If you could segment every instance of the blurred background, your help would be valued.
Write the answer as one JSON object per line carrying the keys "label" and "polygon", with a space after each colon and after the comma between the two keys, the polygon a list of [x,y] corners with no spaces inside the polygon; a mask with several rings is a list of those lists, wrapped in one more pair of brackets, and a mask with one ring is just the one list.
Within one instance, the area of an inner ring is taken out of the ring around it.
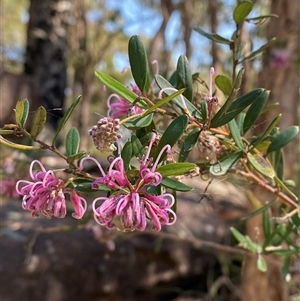
{"label": "blurred background", "polygon": [[[271,301],[294,300],[300,275],[296,273],[289,287],[281,278],[277,262],[267,275],[260,275],[255,266],[242,272],[242,253],[236,254],[231,247],[230,226],[246,227],[239,219],[250,210],[244,193],[222,180],[208,188],[209,200],[206,204],[198,203],[208,182],[195,182],[195,193],[182,196],[182,205],[178,208],[179,220],[177,225],[161,234],[124,234],[116,231],[109,233],[93,225],[79,225],[70,219],[61,221],[31,220],[27,212],[21,212],[19,202],[12,201],[13,195],[2,197],[1,208],[1,301],[20,300],[142,300],[257,300]],[[228,45],[215,44],[192,29],[197,26],[208,32],[217,33],[229,39],[236,28],[232,18],[232,13],[237,1],[205,0],[130,0],[126,1],[110,0],[21,0],[17,1],[1,0],[0,66],[0,116],[1,126],[5,123],[13,123],[15,102],[20,98],[29,98],[32,114],[40,104],[47,108],[50,133],[56,128],[65,108],[81,93],[83,99],[81,106],[68,124],[69,128],[74,125],[81,131],[81,149],[90,149],[87,131],[99,118],[99,114],[106,116],[106,101],[109,94],[94,76],[94,71],[99,70],[107,73],[121,82],[128,84],[133,82],[130,72],[127,51],[128,40],[134,33],[141,36],[147,49],[149,61],[158,60],[160,75],[169,76],[176,67],[178,57],[184,53],[190,61],[192,73],[199,72],[203,80],[208,80],[209,68],[214,65],[217,74],[231,75],[231,54]],[[279,113],[283,114],[280,125],[283,129],[294,124],[299,124],[299,1],[271,0],[256,0],[251,16],[263,15],[271,13],[279,15],[258,24],[245,23],[241,30],[241,38],[244,44],[243,52],[248,53],[260,47],[273,37],[278,38],[264,53],[244,63],[245,72],[240,93],[244,93],[256,87],[262,87],[271,90],[270,103],[279,103],[275,110],[265,113],[256,126],[260,130]],[[286,177],[299,181],[299,143],[299,138],[285,149]],[[16,155],[4,156],[5,149],[1,147],[2,167],[14,161]],[[263,286],[258,291],[249,279],[256,279]]]}

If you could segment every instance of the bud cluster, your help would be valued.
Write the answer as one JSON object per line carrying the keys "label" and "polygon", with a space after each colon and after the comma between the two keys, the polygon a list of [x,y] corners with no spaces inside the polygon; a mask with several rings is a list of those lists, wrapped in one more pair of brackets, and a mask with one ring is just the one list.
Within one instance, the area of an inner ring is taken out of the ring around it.
{"label": "bud cluster", "polygon": [[106,152],[111,152],[116,150],[116,148],[114,144],[116,141],[122,137],[119,131],[120,131],[120,120],[118,119],[114,119],[110,117],[104,117],[97,122],[97,125],[95,125],[89,130],[89,134],[93,139],[94,144],[99,151]]}

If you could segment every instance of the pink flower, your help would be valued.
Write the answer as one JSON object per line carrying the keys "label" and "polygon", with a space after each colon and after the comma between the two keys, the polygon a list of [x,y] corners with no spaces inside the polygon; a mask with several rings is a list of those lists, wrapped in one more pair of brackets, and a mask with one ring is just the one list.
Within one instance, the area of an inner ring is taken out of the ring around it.
{"label": "pink flower", "polygon": [[[126,116],[130,113],[134,114],[143,113],[141,112],[145,111],[137,106],[133,106],[125,99],[116,94],[111,94],[108,99],[107,101],[107,105],[109,109],[107,115],[113,118],[118,118]],[[141,93],[137,86],[131,84],[129,87],[132,91],[138,95],[141,95]]]}
{"label": "pink flower", "polygon": [[4,179],[0,179],[0,195],[4,195],[3,196],[15,198],[19,196],[19,195],[16,190],[16,184],[17,180],[13,178],[2,178]]}
{"label": "pink flower", "polygon": [[270,64],[272,68],[280,68],[284,69],[288,67],[289,65],[289,59],[291,54],[289,50],[287,49],[282,48],[278,48],[276,49],[272,49],[271,54],[271,59]]}
{"label": "pink flower", "polygon": [[[98,177],[91,186],[97,190],[99,184],[103,184],[114,190],[109,197],[99,197],[94,200],[92,206],[96,222],[110,229],[116,227],[115,221],[119,219],[124,230],[127,231],[132,231],[136,229],[142,231],[146,228],[148,218],[154,225],[153,229],[157,231],[161,230],[162,225],[170,225],[175,223],[176,219],[176,215],[171,208],[174,204],[175,200],[172,194],[153,195],[146,191],[151,186],[158,186],[162,180],[162,175],[156,169],[164,152],[171,152],[171,148],[168,144],[163,148],[157,157],[156,161],[152,164],[154,158],[149,158],[152,146],[157,135],[153,135],[146,153],[140,161],[139,175],[134,183],[128,180],[125,169],[123,159],[119,156],[112,161],[107,174],[104,171],[99,163],[94,158],[88,157],[84,158],[81,162],[80,168],[83,169],[83,164],[85,160],[92,160],[97,164],[102,176]],[[102,202],[98,207],[97,204],[99,201]]]}
{"label": "pink flower", "polygon": [[[63,180],[57,178],[52,170],[47,171],[39,160],[34,160],[30,166],[30,175],[33,182],[25,180],[18,181],[16,185],[16,190],[19,195],[23,196],[22,205],[23,209],[32,211],[32,217],[38,217],[40,213],[49,218],[53,216],[60,218],[64,218],[66,214],[66,204],[65,195],[66,193],[70,195],[70,200],[74,209],[73,217],[80,220],[86,211],[87,204],[84,198],[79,197],[75,191],[65,187]],[[41,171],[33,173],[33,167],[36,162],[41,167]]]}

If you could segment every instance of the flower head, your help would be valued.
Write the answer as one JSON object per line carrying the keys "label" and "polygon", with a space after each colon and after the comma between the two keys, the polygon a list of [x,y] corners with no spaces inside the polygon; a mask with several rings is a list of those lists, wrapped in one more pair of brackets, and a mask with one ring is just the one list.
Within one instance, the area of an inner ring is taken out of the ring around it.
{"label": "flower head", "polygon": [[116,141],[122,137],[120,133],[120,120],[118,119],[114,119],[110,117],[104,117],[99,120],[98,123],[89,130],[89,134],[92,138],[95,146],[99,150],[103,152],[111,152],[116,150],[116,148],[114,144]]}
{"label": "flower head", "polygon": [[[125,231],[132,231],[136,229],[141,231],[145,230],[147,224],[147,220],[151,220],[154,225],[153,229],[157,231],[161,230],[162,225],[172,225],[176,220],[176,215],[171,208],[175,201],[173,195],[169,194],[154,195],[148,192],[147,188],[151,186],[156,186],[160,184],[162,180],[162,175],[156,169],[161,159],[164,152],[171,152],[171,147],[167,144],[160,152],[155,161],[150,156],[151,149],[157,135],[153,134],[148,148],[145,155],[141,158],[139,171],[136,179],[129,181],[124,166],[124,162],[120,155],[113,159],[106,174],[99,163],[94,158],[88,157],[84,158],[81,162],[81,169],[83,169],[83,164],[85,160],[89,160],[95,161],[102,175],[96,179],[92,185],[92,188],[97,189],[99,184],[104,184],[113,190],[109,197],[99,197],[94,200],[92,205],[96,222],[110,229],[116,227],[116,222],[119,220],[122,226]],[[97,202],[101,202],[100,206]]]}
{"label": "flower head", "polygon": [[[26,210],[30,210],[33,217],[37,217],[41,213],[50,219],[53,216],[60,218],[66,217],[66,206],[65,193],[70,194],[70,200],[74,209],[73,218],[81,219],[86,210],[87,206],[85,199],[79,197],[75,191],[65,187],[63,180],[57,178],[52,170],[47,171],[39,160],[34,160],[30,166],[30,175],[33,182],[24,180],[17,181],[16,190],[19,195],[23,196],[22,207]],[[40,165],[41,171],[33,173],[33,166],[36,164]]]}
{"label": "flower head", "polygon": [[[135,114],[142,113],[144,110],[137,106],[134,106],[131,104],[125,99],[116,94],[111,94],[108,99],[107,101],[107,105],[109,109],[107,115],[111,117],[112,118],[118,118],[126,116],[130,113]],[[138,95],[142,95],[139,89],[136,85],[131,84],[129,87],[132,91]]]}

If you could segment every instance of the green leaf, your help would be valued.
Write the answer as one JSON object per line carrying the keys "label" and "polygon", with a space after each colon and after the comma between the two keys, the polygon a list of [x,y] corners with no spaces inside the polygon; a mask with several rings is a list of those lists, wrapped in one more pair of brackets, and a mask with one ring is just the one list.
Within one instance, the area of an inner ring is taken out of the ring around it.
{"label": "green leaf", "polygon": [[268,15],[263,15],[255,17],[247,18],[246,17],[245,21],[250,22],[252,22],[256,24],[262,24],[267,18],[271,18],[273,17],[278,18],[278,15],[272,14],[266,14]]}
{"label": "green leaf", "polygon": [[93,189],[92,190],[91,185],[93,181],[90,181],[84,178],[77,178],[71,182],[71,185],[77,190],[81,192],[89,192],[106,191],[111,191],[111,189],[104,185],[100,184],[98,184],[98,189]]}
{"label": "green leaf", "polygon": [[215,79],[215,83],[218,88],[226,95],[230,95],[232,91],[233,87],[232,82],[230,78],[224,75],[217,75]]}
{"label": "green leaf", "polygon": [[14,143],[6,139],[0,135],[0,144],[4,145],[8,147],[20,150],[25,150],[23,151],[30,150],[40,150],[41,148],[42,147],[31,146],[19,144]]}
{"label": "green leaf", "polygon": [[178,60],[177,65],[177,89],[186,88],[185,92],[183,94],[188,100],[192,101],[193,99],[193,81],[190,66],[187,58],[185,55],[181,55]]}
{"label": "green leaf", "polygon": [[171,189],[178,191],[187,192],[193,190],[193,188],[187,185],[183,184],[183,183],[172,178],[164,178],[161,183],[164,186]]}
{"label": "green leaf", "polygon": [[243,128],[244,121],[246,113],[242,112],[240,114],[236,116],[235,120],[238,128],[239,128],[240,134],[242,137],[244,133]]}
{"label": "green leaf", "polygon": [[232,41],[225,38],[219,35],[214,33],[212,34],[206,32],[201,29],[202,28],[196,27],[198,28],[194,28],[194,30],[203,36],[207,38],[212,41],[222,44],[231,45]]}
{"label": "green leaf", "polygon": [[246,133],[251,127],[255,122],[259,116],[262,111],[269,96],[269,91],[265,90],[264,90],[262,94],[257,98],[255,100],[251,105],[248,110],[245,117],[243,128],[243,133]]}
{"label": "green leaf", "polygon": [[131,119],[130,119],[124,123],[122,124],[129,129],[133,130],[137,130],[135,129],[146,127],[150,125],[153,119],[153,113],[145,116],[141,116],[135,117]]}
{"label": "green leaf", "polygon": [[143,158],[142,157],[144,154],[144,149],[145,151],[144,147],[138,138],[134,135],[132,135],[131,140],[132,145],[132,149],[133,155],[139,158]]}
{"label": "green leaf", "polygon": [[247,154],[247,158],[249,162],[257,171],[263,175],[273,179],[275,175],[275,172],[273,168],[263,157],[258,154],[254,154],[252,155],[249,151]]}
{"label": "green leaf", "polygon": [[227,123],[234,118],[247,107],[254,102],[257,98],[261,96],[261,94],[266,90],[259,88],[261,89],[256,89],[249,92],[241,96],[234,101],[227,110],[222,117],[219,117],[217,113],[212,120],[211,127],[214,128],[219,127]]}
{"label": "green leaf", "polygon": [[272,206],[278,199],[274,199],[273,201],[267,203],[263,206],[253,212],[252,212],[244,217],[242,217],[242,220],[245,220],[257,215],[263,212]]}
{"label": "green leaf", "polygon": [[33,117],[32,125],[30,133],[32,139],[36,139],[36,138],[42,131],[45,125],[47,117],[47,113],[45,108],[42,106],[40,106],[36,111]]}
{"label": "green leaf", "polygon": [[15,115],[16,123],[17,125],[21,125],[22,115],[23,117],[24,111],[24,101],[21,99],[19,99],[16,104],[15,109]]}
{"label": "green leaf", "polygon": [[68,159],[66,160],[68,164],[74,164],[72,163],[76,160],[82,159],[80,158],[84,157],[88,155],[86,152],[82,151],[82,152],[77,153],[66,158]]}
{"label": "green leaf", "polygon": [[137,85],[140,89],[144,93],[148,92],[150,86],[150,82],[149,67],[145,48],[139,36],[135,35],[130,38],[128,46],[129,62],[130,62],[131,70],[134,79]]}
{"label": "green leaf", "polygon": [[271,38],[273,39],[270,39],[267,43],[263,45],[258,49],[252,52],[241,60],[238,62],[241,63],[245,61],[245,60],[249,60],[255,57],[261,53],[266,49],[272,44],[276,41],[276,38]]}
{"label": "green leaf", "polygon": [[[113,78],[103,72],[95,71],[95,74],[98,79],[105,85],[112,90],[131,103],[135,102],[139,97],[139,96],[119,82]],[[146,105],[145,107],[142,108],[146,108]]]}
{"label": "green leaf", "polygon": [[252,252],[255,253],[256,253],[257,249],[257,247],[253,241],[247,235],[243,235],[243,234],[233,227],[230,227],[230,230],[233,235],[243,248],[247,249]]}
{"label": "green leaf", "polygon": [[236,23],[238,24],[242,23],[252,10],[253,6],[253,3],[250,1],[242,1],[244,2],[240,2],[234,10],[233,14],[233,18]]}
{"label": "green leaf", "polygon": [[[189,119],[186,115],[181,115],[172,121],[163,134],[158,144],[155,156],[154,157],[154,161],[155,161],[163,147],[168,144],[172,147],[175,145],[175,144],[180,138],[185,130],[188,123]],[[163,154],[160,159],[160,161],[164,160],[166,154]]]}
{"label": "green leaf", "polygon": [[258,270],[262,272],[266,272],[267,270],[267,264],[265,260],[262,256],[262,255],[259,254],[257,260],[257,266]]}
{"label": "green leaf", "polygon": [[189,133],[184,142],[180,152],[178,161],[180,162],[184,162],[193,148],[194,146],[198,141],[198,139],[200,134],[200,130],[199,128],[195,128]]}
{"label": "green leaf", "polygon": [[282,132],[277,135],[273,138],[271,143],[267,151],[267,153],[269,153],[277,150],[280,149],[286,145],[292,140],[295,138],[299,131],[299,126],[290,126]]}
{"label": "green leaf", "polygon": [[280,114],[276,117],[275,117],[263,134],[260,135],[253,140],[251,144],[255,147],[256,146],[267,137],[276,126],[281,118],[282,116],[282,114]]}
{"label": "green leaf", "polygon": [[233,153],[232,153],[222,158],[221,160],[210,167],[210,172],[212,175],[219,176],[225,175],[237,162],[242,156],[243,155],[243,151],[238,151]]}
{"label": "green leaf", "polygon": [[239,90],[241,85],[242,79],[244,72],[244,68],[240,69],[234,83],[234,86],[229,96],[223,105],[220,109],[216,114],[213,119],[216,120],[217,120],[224,115],[232,103],[236,98],[236,96]]}
{"label": "green leaf", "polygon": [[273,227],[272,218],[269,210],[264,210],[262,215],[263,225],[263,229],[265,238],[268,239],[270,238],[273,231]]}
{"label": "green leaf", "polygon": [[184,89],[180,89],[174,93],[160,100],[155,104],[145,111],[142,116],[145,116],[151,113],[152,112],[156,109],[169,102],[181,94],[186,90]]}
{"label": "green leaf", "polygon": [[66,142],[65,140],[66,149],[66,153],[68,157],[78,153],[80,144],[80,135],[78,130],[74,127],[70,129],[66,136]]}
{"label": "green leaf", "polygon": [[208,117],[208,109],[207,102],[205,101],[201,101],[200,104],[200,109],[202,117],[202,122],[205,123],[207,121]]}
{"label": "green leaf", "polygon": [[65,125],[68,120],[70,117],[76,106],[77,106],[81,99],[81,96],[78,96],[73,102],[66,112],[62,118],[60,122],[57,130],[55,134],[54,138],[52,142],[52,145],[54,145],[60,132]]}
{"label": "green leaf", "polygon": [[181,162],[179,163],[172,163],[160,166],[155,170],[158,172],[164,177],[173,176],[182,175],[188,172],[192,169],[196,167],[196,164],[187,162]]}
{"label": "green leaf", "polygon": [[[191,115],[198,119],[201,119],[201,112],[187,99],[183,96],[186,104],[187,108]],[[161,89],[166,88],[174,88],[166,79],[159,75],[155,75],[155,79],[157,84]],[[178,96],[174,98],[173,101],[176,105],[182,109],[184,109],[183,105],[182,104],[182,99],[179,97],[181,96]],[[165,91],[164,93],[168,95],[172,95],[172,91]]]}
{"label": "green leaf", "polygon": [[239,129],[235,120],[236,119],[233,119],[228,123],[232,138],[233,138],[237,147],[241,150],[245,149],[244,148],[244,145],[242,141],[242,139],[240,133],[240,129]]}
{"label": "green leaf", "polygon": [[29,106],[30,108],[29,101],[27,99],[23,99],[25,100],[22,100],[24,105],[23,110],[22,119],[21,117],[20,124],[23,128],[27,120],[29,112]]}
{"label": "green leaf", "polygon": [[133,148],[131,141],[129,141],[125,143],[121,152],[121,156],[123,160],[124,164],[125,171],[127,171],[129,169],[131,158],[132,158]]}

